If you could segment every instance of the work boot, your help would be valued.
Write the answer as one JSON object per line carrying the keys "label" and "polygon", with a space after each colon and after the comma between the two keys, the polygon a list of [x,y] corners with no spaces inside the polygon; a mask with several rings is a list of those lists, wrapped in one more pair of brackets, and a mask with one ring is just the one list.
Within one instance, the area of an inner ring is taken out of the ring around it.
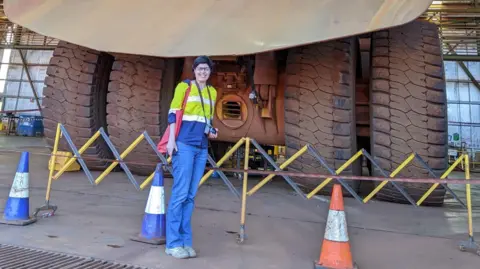
{"label": "work boot", "polygon": [[187,251],[187,254],[188,252],[190,258],[193,258],[197,256],[196,251],[191,247],[187,246],[183,248]]}
{"label": "work boot", "polygon": [[178,259],[184,259],[189,258],[189,254],[184,248],[180,247],[177,247],[173,248],[166,248],[165,251],[166,254]]}

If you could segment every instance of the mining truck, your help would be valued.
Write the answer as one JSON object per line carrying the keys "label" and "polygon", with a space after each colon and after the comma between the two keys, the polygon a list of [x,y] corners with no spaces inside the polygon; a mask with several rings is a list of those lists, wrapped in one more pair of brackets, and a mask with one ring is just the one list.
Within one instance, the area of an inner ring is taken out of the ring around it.
{"label": "mining truck", "polygon": [[[332,169],[337,169],[363,147],[371,154],[378,166],[389,173],[413,152],[417,153],[437,174],[447,168],[447,129],[445,84],[441,44],[436,25],[418,18],[433,2],[429,0],[367,0],[345,1],[307,0],[239,0],[169,1],[165,0],[117,1],[4,0],[6,15],[13,22],[41,34],[61,40],[53,53],[45,82],[43,108],[45,135],[49,145],[53,144],[57,123],[64,123],[76,146],[81,146],[102,126],[120,153],[145,130],[157,141],[167,127],[167,115],[176,84],[184,79],[193,77],[191,65],[197,55],[209,55],[216,64],[210,82],[218,91],[213,125],[219,129],[219,137],[211,142],[218,151],[243,137],[250,137],[264,145],[286,145],[287,158],[308,143],[316,149]],[[158,162],[158,158],[146,143],[138,146],[126,159],[139,163],[128,165],[135,174],[149,174],[154,166],[138,164]],[[326,170],[309,154],[304,154],[288,167],[289,171],[312,172],[327,174]],[[115,159],[103,139],[98,139],[84,155],[91,158]],[[388,183],[376,196],[380,200],[403,203],[408,201]],[[421,164],[414,162],[403,170],[398,176],[414,178],[430,176]],[[416,201],[429,188],[429,184],[412,183],[401,185]],[[424,205],[443,205],[446,190],[440,186],[425,200]],[[293,177],[299,185],[309,190],[324,179]],[[103,160],[87,159],[89,169],[104,170],[110,163]],[[342,173],[361,175],[360,159]],[[360,181],[347,180],[356,191],[361,187]],[[371,175],[382,176],[381,171],[372,164]],[[70,150],[65,142],[59,149]]]}

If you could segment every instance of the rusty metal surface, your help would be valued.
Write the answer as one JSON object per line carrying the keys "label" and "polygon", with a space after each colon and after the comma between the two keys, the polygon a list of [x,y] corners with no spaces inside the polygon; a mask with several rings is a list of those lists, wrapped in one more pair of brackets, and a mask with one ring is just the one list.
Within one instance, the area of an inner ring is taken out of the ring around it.
{"label": "rusty metal surface", "polygon": [[[267,87],[267,101],[262,105],[255,105],[249,99],[249,95],[251,88],[247,86],[248,79],[245,72],[219,72],[212,74],[212,83],[217,90],[217,98],[213,125],[219,129],[218,141],[236,142],[243,137],[248,137],[253,138],[261,144],[276,145],[285,145],[284,126],[284,75],[279,73],[276,85],[255,85],[258,91],[263,89],[263,86]],[[259,91],[259,95],[263,92]]]}
{"label": "rusty metal surface", "polygon": [[0,269],[21,269],[25,268],[32,269],[107,269],[148,269],[145,267],[123,264],[87,257],[82,257],[60,253],[34,249],[20,247],[16,246],[0,244]]}
{"label": "rusty metal surface", "polygon": [[369,93],[368,95],[369,86],[368,84],[356,83],[356,91],[355,96],[356,94],[355,103],[356,101],[355,113],[357,136],[368,137],[370,136],[370,118]]}
{"label": "rusty metal surface", "polygon": [[[102,51],[168,57],[181,57],[197,55],[241,55],[274,50],[355,35],[400,25],[413,20],[422,14],[432,2],[431,0],[364,0],[350,1],[346,5],[344,1],[308,0],[287,1],[283,0],[248,0],[226,1],[209,0],[199,1],[186,0],[180,1],[157,0],[133,1],[118,5],[118,0],[88,1],[37,0],[4,0],[5,13],[10,20],[39,33]],[[124,38],[128,32],[128,41]]]}

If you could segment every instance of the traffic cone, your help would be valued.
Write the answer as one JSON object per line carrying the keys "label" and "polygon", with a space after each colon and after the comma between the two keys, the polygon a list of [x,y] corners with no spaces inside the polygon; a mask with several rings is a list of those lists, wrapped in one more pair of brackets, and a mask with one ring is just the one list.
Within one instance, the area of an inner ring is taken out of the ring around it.
{"label": "traffic cone", "polygon": [[37,218],[29,216],[29,152],[22,152],[17,168],[16,174],[14,178],[12,186],[10,190],[9,196],[6,202],[3,217],[0,221],[0,223],[5,224],[24,226],[35,222]]}
{"label": "traffic cone", "polygon": [[322,244],[319,261],[315,261],[315,269],[358,269],[357,265],[353,263],[350,247],[343,199],[342,188],[340,184],[334,184],[333,190],[326,226],[323,243]]}
{"label": "traffic cone", "polygon": [[166,226],[165,207],[164,184],[164,179],[163,175],[162,164],[158,164],[156,168],[155,175],[150,190],[149,195],[145,209],[141,232],[137,235],[131,238],[131,240],[151,244],[158,245],[165,244],[166,240]]}

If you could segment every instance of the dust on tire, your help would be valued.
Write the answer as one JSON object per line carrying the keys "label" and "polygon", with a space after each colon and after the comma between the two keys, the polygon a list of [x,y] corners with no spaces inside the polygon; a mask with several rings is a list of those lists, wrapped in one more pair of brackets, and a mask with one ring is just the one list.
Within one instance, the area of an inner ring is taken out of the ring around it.
{"label": "dust on tire", "polygon": [[[106,127],[105,108],[106,90],[109,74],[113,59],[110,55],[65,42],[61,41],[56,48],[50,61],[45,80],[46,86],[44,90],[45,99],[43,101],[44,107],[43,111],[44,117],[45,138],[49,146],[53,147],[57,125],[59,123],[63,124],[69,133],[76,147],[80,147],[101,127]],[[104,158],[111,159],[112,155],[107,146],[102,140],[98,139],[83,155],[88,158]],[[85,162],[90,169],[103,170],[109,163],[105,161],[92,160],[86,159]],[[71,152],[70,148],[62,138],[58,150]]]}
{"label": "dust on tire", "polygon": [[[336,169],[348,160],[356,151],[356,141],[354,109],[356,47],[354,38],[350,38],[294,48],[289,51],[286,70],[285,109],[285,130],[287,155],[291,156],[307,144],[312,145],[326,161],[330,167]],[[307,172],[328,173],[316,159],[305,153],[288,167],[289,170]],[[295,178],[293,180],[309,189],[315,187],[325,179]],[[356,190],[358,186],[357,181],[349,181]],[[331,191],[330,185],[323,193],[327,193]],[[351,173],[351,166],[344,172]]]}
{"label": "dust on tire", "polygon": [[[156,57],[117,54],[115,58],[110,76],[109,91],[107,98],[107,120],[110,137],[119,152],[123,152],[145,129],[156,144],[165,125],[165,116],[170,100],[163,91],[169,91],[173,92],[174,86],[173,82],[174,76],[165,77],[168,61],[164,59]],[[124,160],[140,163],[144,163],[148,165],[136,164],[128,164],[129,169],[136,174],[146,175],[154,171],[155,165],[159,161],[157,156],[148,143],[144,139]],[[173,68],[170,64],[167,68]]]}
{"label": "dust on tire", "polygon": [[[439,40],[437,27],[433,24],[426,22],[416,21],[411,23],[372,34],[372,43],[371,116],[371,133],[372,155],[383,170],[391,171],[401,164],[411,152],[417,152],[433,170],[438,172],[443,171],[448,166],[447,151],[447,131],[445,87],[441,45]],[[391,184],[387,184],[377,195],[377,199],[401,203],[409,203]],[[418,162],[414,161],[398,175],[402,177],[429,177],[428,173]],[[412,197],[416,202],[432,184],[408,183],[401,184]],[[425,201],[424,205],[442,205],[446,190],[440,185]],[[378,171],[374,171],[375,175],[380,175]]]}

